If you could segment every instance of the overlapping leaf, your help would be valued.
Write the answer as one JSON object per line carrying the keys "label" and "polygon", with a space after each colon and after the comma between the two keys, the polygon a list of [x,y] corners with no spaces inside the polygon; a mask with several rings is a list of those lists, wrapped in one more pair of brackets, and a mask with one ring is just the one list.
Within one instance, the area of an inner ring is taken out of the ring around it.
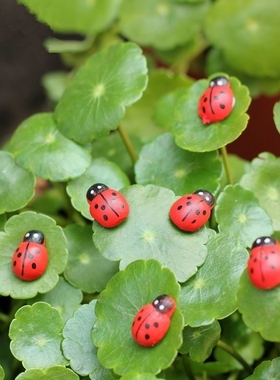
{"label": "overlapping leaf", "polygon": [[270,361],[270,360],[263,361],[260,365],[256,367],[252,375],[248,377],[247,376],[245,380],[263,380],[274,379],[276,380],[279,375],[280,371],[280,358],[278,357],[274,359]]}
{"label": "overlapping leaf", "polygon": [[113,368],[115,373],[122,375],[128,374],[132,371],[143,372],[154,374],[167,367],[172,363],[182,342],[182,338],[181,334],[183,323],[182,316],[178,308],[172,317],[170,328],[161,342],[154,346],[149,348],[138,345],[134,340],[131,334],[131,326],[135,315],[142,306],[151,302],[157,297],[162,294],[167,294],[173,297],[177,301],[179,293],[179,286],[173,273],[168,268],[163,268],[157,260],[138,260],[133,262],[124,270],[117,273],[109,282],[106,289],[100,294],[96,306],[95,311],[97,319],[92,334],[93,343],[98,347],[98,357],[101,363],[108,368]]}
{"label": "overlapping leaf", "polygon": [[39,380],[37,379],[44,380],[56,379],[63,380],[79,380],[79,379],[78,375],[68,368],[66,368],[62,366],[53,366],[46,369],[47,370],[35,369],[29,369],[17,376],[15,380]]}

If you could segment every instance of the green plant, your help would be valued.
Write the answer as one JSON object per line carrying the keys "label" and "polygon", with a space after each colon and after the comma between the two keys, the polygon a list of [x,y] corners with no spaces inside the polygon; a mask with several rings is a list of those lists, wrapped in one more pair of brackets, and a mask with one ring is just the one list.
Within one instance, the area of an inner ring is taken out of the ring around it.
{"label": "green plant", "polygon": [[[78,33],[85,36],[83,41],[48,40],[45,45],[50,52],[57,52],[72,69],[70,73],[49,73],[43,81],[54,106],[53,112],[33,115],[20,125],[0,152],[0,248],[0,292],[1,296],[0,329],[0,379],[17,379],[126,379],[130,380],[175,379],[260,379],[277,378],[280,370],[279,287],[268,291],[259,290],[250,283],[246,269],[249,248],[257,237],[267,235],[280,236],[280,159],[267,151],[249,162],[227,153],[226,145],[239,137],[246,127],[249,116],[246,112],[252,97],[260,93],[275,94],[280,90],[278,51],[270,46],[279,46],[278,22],[280,9],[276,0],[264,9],[263,0],[236,1],[218,0],[105,0],[95,1],[19,0],[40,20],[59,33]],[[161,343],[152,348],[139,347],[131,338],[131,324],[138,309],[163,293],[171,294],[178,304],[168,333]],[[40,228],[46,236],[49,264],[44,275],[34,282],[20,281],[11,270],[11,257],[26,231]],[[193,233],[186,233],[175,227],[169,219],[169,209],[178,196],[205,188],[216,196],[216,204],[208,225]],[[131,209],[128,219],[116,228],[108,230],[92,220],[85,195],[88,187],[97,182],[103,183],[125,194]],[[221,73],[229,77],[236,101],[232,113],[223,121],[205,127],[197,114],[198,100],[207,87],[209,79]],[[280,108],[278,102],[273,109],[276,128],[280,131]],[[199,72],[209,78],[196,80],[190,75]]]}

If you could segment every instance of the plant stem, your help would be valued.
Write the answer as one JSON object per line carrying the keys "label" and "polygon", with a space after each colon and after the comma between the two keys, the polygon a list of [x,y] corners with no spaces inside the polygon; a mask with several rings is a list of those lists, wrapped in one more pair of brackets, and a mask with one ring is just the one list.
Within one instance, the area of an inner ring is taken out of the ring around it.
{"label": "plant stem", "polygon": [[10,320],[9,316],[1,312],[0,313],[0,321],[3,321],[5,323],[9,323],[10,321]]}
{"label": "plant stem", "polygon": [[131,158],[134,164],[137,161],[138,157],[138,156],[130,139],[122,125],[119,125],[118,130],[124,143]]}
{"label": "plant stem", "polygon": [[249,373],[252,373],[253,371],[251,367],[239,354],[239,353],[230,346],[224,342],[220,340],[219,340],[217,344],[218,348],[219,347],[228,353],[238,361]]}
{"label": "plant stem", "polygon": [[233,184],[233,179],[232,174],[230,168],[228,157],[227,151],[225,146],[224,145],[221,149],[221,153],[224,166],[227,178],[228,184]]}

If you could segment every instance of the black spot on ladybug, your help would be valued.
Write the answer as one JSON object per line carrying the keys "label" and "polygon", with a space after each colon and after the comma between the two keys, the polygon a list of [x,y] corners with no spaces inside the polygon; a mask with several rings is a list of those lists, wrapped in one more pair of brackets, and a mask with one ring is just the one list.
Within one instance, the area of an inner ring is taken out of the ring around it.
{"label": "black spot on ladybug", "polygon": [[225,109],[225,105],[224,104],[220,104],[220,108],[223,109]]}
{"label": "black spot on ladybug", "polygon": [[191,202],[189,201],[187,202],[186,203],[187,206],[191,205]]}
{"label": "black spot on ladybug", "polygon": [[196,223],[196,219],[195,219],[190,223],[195,224]]}
{"label": "black spot on ladybug", "polygon": [[207,211],[205,210],[203,210],[202,214],[205,215],[206,215]]}
{"label": "black spot on ladybug", "polygon": [[103,204],[101,207],[101,210],[105,210],[106,208],[105,204],[104,206]]}
{"label": "black spot on ladybug", "polygon": [[265,260],[268,260],[270,258],[267,256],[265,256]]}
{"label": "black spot on ladybug", "polygon": [[18,259],[19,258],[23,255],[22,254],[20,251],[17,255]]}
{"label": "black spot on ladybug", "polygon": [[36,269],[36,263],[32,263],[31,267],[33,268],[31,269]]}
{"label": "black spot on ladybug", "polygon": [[30,253],[29,252],[28,257],[29,259],[33,259],[34,257],[34,255]]}
{"label": "black spot on ladybug", "polygon": [[39,249],[35,249],[35,254],[39,254],[40,252],[40,250]]}
{"label": "black spot on ladybug", "polygon": [[207,102],[208,98],[206,97],[204,97],[203,102]]}
{"label": "black spot on ladybug", "polygon": [[269,266],[273,269],[275,269],[275,266],[273,265]]}
{"label": "black spot on ladybug", "polygon": [[177,210],[181,210],[183,206],[181,205],[177,207]]}
{"label": "black spot on ladybug", "polygon": [[108,216],[107,215],[103,215],[103,219],[106,221],[108,221]]}
{"label": "black spot on ladybug", "polygon": [[145,328],[148,329],[150,328],[150,326],[147,322],[147,324],[145,324]]}
{"label": "black spot on ladybug", "polygon": [[250,270],[251,275],[252,274],[254,273],[254,269],[252,267]]}
{"label": "black spot on ladybug", "polygon": [[188,196],[187,199],[192,199],[192,196]]}
{"label": "black spot on ladybug", "polygon": [[206,111],[205,107],[202,107],[203,114],[204,113],[206,113]]}
{"label": "black spot on ladybug", "polygon": [[94,207],[96,209],[98,209],[98,204],[95,204]]}
{"label": "black spot on ladybug", "polygon": [[225,91],[220,91],[220,94],[225,94]]}
{"label": "black spot on ladybug", "polygon": [[124,203],[123,205],[122,203],[121,206],[124,210],[125,206]]}
{"label": "black spot on ladybug", "polygon": [[255,259],[252,261],[257,262],[257,258],[253,258]]}
{"label": "black spot on ladybug", "polygon": [[117,196],[117,193],[113,192],[112,193],[113,196]]}
{"label": "black spot on ladybug", "polygon": [[200,210],[196,209],[198,210],[195,211],[196,215],[200,215]]}
{"label": "black spot on ladybug", "polygon": [[137,320],[140,321],[142,318],[140,315]]}
{"label": "black spot on ladybug", "polygon": [[158,328],[156,327],[159,327],[159,323],[158,322],[154,322],[153,326],[154,324],[154,327]]}
{"label": "black spot on ladybug", "polygon": [[219,96],[215,95],[214,98],[216,100],[220,99],[219,98]]}
{"label": "black spot on ladybug", "polygon": [[148,340],[150,339],[150,335],[149,334],[145,334],[145,339]]}
{"label": "black spot on ladybug", "polygon": [[17,263],[16,262],[15,260],[13,263],[14,268],[15,267]]}

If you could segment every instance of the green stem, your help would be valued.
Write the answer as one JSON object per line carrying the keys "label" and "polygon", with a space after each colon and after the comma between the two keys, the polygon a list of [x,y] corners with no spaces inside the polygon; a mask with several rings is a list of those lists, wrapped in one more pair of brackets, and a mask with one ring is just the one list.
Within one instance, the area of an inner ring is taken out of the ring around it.
{"label": "green stem", "polygon": [[239,354],[239,353],[230,346],[224,342],[220,340],[219,340],[217,344],[218,348],[219,347],[228,353],[238,361],[249,373],[252,373],[253,371],[251,367]]}
{"label": "green stem", "polygon": [[232,185],[233,183],[233,179],[232,174],[230,168],[228,157],[227,150],[225,146],[224,145],[221,149],[221,153],[224,166],[227,178],[228,183]]}
{"label": "green stem", "polygon": [[124,143],[131,158],[134,164],[137,161],[138,157],[138,156],[130,139],[122,125],[119,125],[118,130]]}
{"label": "green stem", "polygon": [[10,317],[4,313],[0,312],[0,321],[1,321],[8,324],[10,321]]}

